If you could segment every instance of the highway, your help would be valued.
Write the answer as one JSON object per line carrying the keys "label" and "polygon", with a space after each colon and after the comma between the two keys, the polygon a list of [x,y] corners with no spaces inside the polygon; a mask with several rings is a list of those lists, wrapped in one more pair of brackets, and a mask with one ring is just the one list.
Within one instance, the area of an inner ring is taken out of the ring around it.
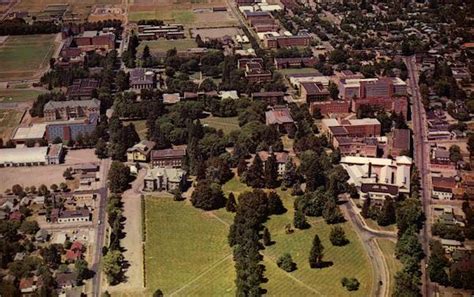
{"label": "highway", "polygon": [[414,140],[414,155],[415,163],[420,173],[421,179],[421,191],[420,196],[424,213],[427,219],[421,232],[421,239],[426,258],[422,261],[421,268],[423,274],[422,279],[422,292],[423,296],[434,296],[433,284],[430,282],[426,267],[427,260],[429,255],[429,240],[431,232],[430,218],[431,214],[430,203],[431,205],[430,183],[429,154],[429,144],[427,140],[426,115],[421,96],[418,84],[418,74],[414,60],[414,56],[404,58],[409,74],[409,88],[411,89],[412,111],[412,116]]}
{"label": "highway", "polygon": [[[102,159],[100,166],[100,178],[101,186],[98,190],[99,196],[100,196],[99,200],[97,220],[94,220],[96,228],[96,238],[95,242],[93,262],[91,268],[95,273],[92,282],[92,295],[95,297],[99,297],[101,294],[101,270],[102,248],[104,244],[106,225],[106,208],[108,192],[107,183],[107,179],[108,173],[111,163],[111,159]],[[97,224],[100,219],[101,224]]]}

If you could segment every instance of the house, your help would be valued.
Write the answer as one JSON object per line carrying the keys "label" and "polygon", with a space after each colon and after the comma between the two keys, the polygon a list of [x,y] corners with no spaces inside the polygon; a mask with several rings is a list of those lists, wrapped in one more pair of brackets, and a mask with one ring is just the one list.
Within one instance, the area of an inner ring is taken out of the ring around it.
{"label": "house", "polygon": [[449,200],[453,199],[453,189],[456,188],[457,183],[455,178],[453,177],[439,177],[433,176],[432,179],[432,198],[434,199],[445,200]]}
{"label": "house", "polygon": [[97,176],[95,172],[89,172],[87,173],[81,173],[80,177],[79,178],[81,187],[82,186],[88,186],[92,183],[97,181]]}
{"label": "house", "polygon": [[56,283],[58,289],[69,289],[75,286],[77,281],[77,274],[74,272],[68,273],[70,272],[66,273],[57,273],[55,276]]}
{"label": "house", "polygon": [[72,85],[67,88],[66,97],[70,100],[91,100],[94,96],[96,90],[99,86],[99,82],[97,79],[89,78],[82,79],[75,79]]}
{"label": "house", "polygon": [[270,110],[265,112],[266,125],[276,125],[278,130],[282,133],[289,133],[289,134],[293,133],[295,128],[294,125],[295,125],[289,109],[285,106],[273,106]]}
{"label": "house", "polygon": [[394,129],[393,132],[392,136],[389,140],[389,153],[392,157],[396,157],[401,155],[404,154],[408,154],[411,150],[411,133],[409,129]]}
{"label": "house", "polygon": [[58,208],[51,210],[51,214],[50,219],[52,223],[68,223],[87,222],[91,221],[91,213],[89,209],[85,208],[74,210],[66,210],[56,209]]}
{"label": "house", "polygon": [[144,191],[164,191],[171,192],[177,189],[181,190],[184,188],[186,181],[186,173],[184,170],[177,168],[170,168],[156,167],[152,169],[149,169],[144,179]]}
{"label": "house", "polygon": [[448,150],[444,148],[438,147],[439,148],[435,148],[432,152],[431,159],[431,163],[435,164],[444,165],[449,165],[452,163],[450,159],[450,154]]}
{"label": "house", "polygon": [[183,159],[186,155],[186,148],[182,147],[175,148],[158,150],[151,151],[151,163],[153,167],[176,168],[181,168]]}
{"label": "house", "polygon": [[78,241],[74,241],[71,246],[69,250],[66,251],[66,260],[69,262],[74,262],[78,260],[78,259],[82,259],[83,255],[84,247],[82,243]]}
{"label": "house", "polygon": [[127,150],[127,161],[130,162],[148,162],[149,160],[151,150],[153,149],[156,143],[152,141],[144,140],[143,140],[139,142],[139,143],[128,149]]}
{"label": "house", "polygon": [[[285,172],[285,166],[289,159],[289,154],[286,152],[275,152],[272,154],[274,154],[276,161],[277,165],[278,173],[281,177]],[[261,151],[257,153],[260,158],[262,161],[264,166],[269,157],[270,157],[271,153],[267,151]]]}
{"label": "house", "polygon": [[179,93],[175,93],[169,94],[165,93],[167,94],[163,94],[163,103],[166,104],[175,104],[179,102],[180,102],[180,95]]}
{"label": "house", "polygon": [[148,89],[149,90],[154,88],[155,86],[155,74],[153,71],[142,68],[135,68],[131,70],[130,71],[130,79],[129,77],[130,88],[136,90]]}

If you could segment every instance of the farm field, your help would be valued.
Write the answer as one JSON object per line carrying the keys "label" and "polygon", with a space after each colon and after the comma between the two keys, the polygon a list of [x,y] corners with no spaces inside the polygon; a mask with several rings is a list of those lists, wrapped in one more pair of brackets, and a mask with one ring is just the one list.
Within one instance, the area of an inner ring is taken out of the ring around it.
{"label": "farm field", "polygon": [[0,48],[0,80],[25,79],[31,78],[40,70],[48,65],[50,59],[54,52],[55,46],[55,34],[50,34],[46,35],[35,35],[9,36],[7,40]]}
{"label": "farm field", "polygon": [[223,130],[224,134],[229,134],[231,131],[240,129],[239,128],[238,121],[237,117],[229,117],[225,118],[219,117],[210,116],[208,117],[200,120],[202,124],[206,124],[210,127],[212,127],[218,130],[221,129]]}
{"label": "farm field", "polygon": [[22,102],[31,101],[35,100],[37,97],[39,95],[46,92],[46,91],[35,90],[15,89],[8,89],[4,90],[0,90],[0,103]]}
{"label": "farm field", "polygon": [[232,261],[231,250],[227,243],[228,226],[209,213],[203,212],[184,202],[175,202],[172,198],[154,197],[145,198],[146,216],[146,242],[145,247],[146,279],[147,289],[151,293],[159,287],[166,296],[174,292],[182,296],[212,296],[235,295],[234,288],[234,269]]}
{"label": "farm field", "polygon": [[4,110],[0,109],[0,138],[1,138],[5,141],[10,138],[10,135],[13,130],[19,123],[23,114],[23,111],[11,110]]}
{"label": "farm field", "polygon": [[194,39],[187,39],[171,40],[159,39],[161,40],[145,41],[141,42],[137,50],[140,55],[143,51],[143,49],[147,44],[150,49],[150,53],[162,53],[174,48],[178,51],[183,50],[190,48],[197,47],[197,45]]}
{"label": "farm field", "polygon": [[26,10],[34,12],[38,12],[44,9],[49,5],[54,4],[63,3],[72,5],[72,12],[79,14],[88,14],[92,6],[98,4],[120,4],[123,2],[120,0],[84,0],[80,1],[74,0],[63,0],[59,1],[55,0],[21,0],[20,3],[15,6],[15,9],[20,10]]}
{"label": "farm field", "polygon": [[396,273],[401,270],[403,266],[401,262],[395,257],[395,248],[396,244],[393,242],[387,239],[377,239],[377,242],[385,258],[388,267],[390,280],[389,293],[390,297],[393,293],[394,285],[394,278]]}

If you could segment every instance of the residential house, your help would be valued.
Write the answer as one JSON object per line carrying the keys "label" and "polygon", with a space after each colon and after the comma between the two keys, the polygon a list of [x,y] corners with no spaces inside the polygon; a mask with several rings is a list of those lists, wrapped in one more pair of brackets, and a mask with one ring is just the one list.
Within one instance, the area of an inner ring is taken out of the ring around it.
{"label": "residential house", "polygon": [[130,162],[148,162],[149,160],[150,154],[156,143],[152,141],[144,140],[143,140],[139,142],[139,143],[128,149],[127,150],[127,161]]}
{"label": "residential house", "polygon": [[442,200],[449,200],[453,199],[453,189],[456,188],[457,184],[455,177],[439,177],[433,176],[432,179],[432,198]]}

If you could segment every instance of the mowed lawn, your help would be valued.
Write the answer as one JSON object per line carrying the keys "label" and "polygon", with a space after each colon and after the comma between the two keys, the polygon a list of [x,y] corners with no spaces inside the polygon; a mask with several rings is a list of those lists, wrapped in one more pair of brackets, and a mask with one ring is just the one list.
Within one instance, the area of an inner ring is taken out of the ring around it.
{"label": "mowed lawn", "polygon": [[54,34],[48,34],[46,35],[35,35],[9,36],[6,42],[0,46],[0,79],[26,79],[31,77],[39,70],[47,65],[54,52],[55,46],[54,40],[56,35]]}
{"label": "mowed lawn", "polygon": [[141,55],[145,46],[148,45],[151,53],[162,53],[174,48],[178,51],[185,50],[189,48],[193,48],[198,47],[194,39],[182,39],[174,40],[158,39],[160,40],[145,41],[141,42],[138,48],[139,55]]}
{"label": "mowed lawn", "polygon": [[238,124],[238,118],[236,117],[218,117],[210,116],[208,117],[200,120],[202,124],[206,124],[210,127],[214,128],[218,130],[220,129],[223,130],[224,134],[228,134],[232,131],[235,130],[239,130],[240,128]]}
{"label": "mowed lawn", "polygon": [[141,20],[156,19],[160,19],[169,22],[184,24],[191,24],[195,21],[196,17],[192,10],[175,9],[171,8],[160,7],[153,10],[146,10],[148,11],[141,10],[135,11],[133,10],[129,12],[129,20],[135,22]]}
{"label": "mowed lawn", "polygon": [[388,267],[390,279],[389,293],[390,297],[393,293],[394,285],[395,280],[394,279],[396,273],[401,270],[403,266],[401,262],[395,257],[395,249],[396,243],[387,239],[377,239],[377,242],[385,258]]}
{"label": "mowed lawn", "polygon": [[166,295],[173,293],[182,296],[235,296],[234,284],[235,272],[230,248],[227,242],[228,226],[209,213],[196,209],[188,203],[175,201],[171,198],[155,197],[148,196],[145,201],[146,213],[146,242],[145,249],[146,279],[147,289],[150,294],[159,288]]}
{"label": "mowed lawn", "polygon": [[36,100],[37,96],[46,92],[46,91],[35,90],[17,89],[3,89],[5,90],[0,90],[0,103],[19,102],[31,101]]}

